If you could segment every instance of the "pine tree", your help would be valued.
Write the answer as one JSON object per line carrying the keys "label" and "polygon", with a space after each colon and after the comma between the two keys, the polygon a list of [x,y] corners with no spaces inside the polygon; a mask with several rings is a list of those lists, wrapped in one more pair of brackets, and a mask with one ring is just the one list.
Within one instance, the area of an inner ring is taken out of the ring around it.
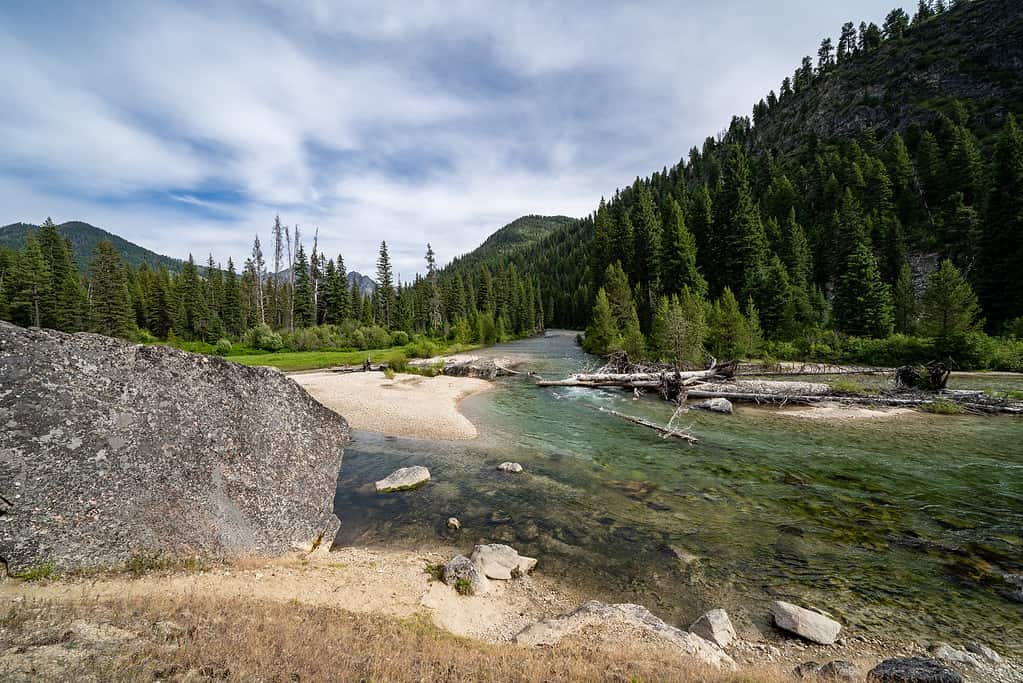
{"label": "pine tree", "polygon": [[915,331],[916,317],[916,304],[911,271],[908,263],[903,262],[894,288],[893,298],[895,331],[904,334],[911,334]]}
{"label": "pine tree", "polygon": [[662,297],[658,306],[654,324],[654,342],[660,359],[671,361],[677,370],[687,363],[697,363],[702,360],[704,353],[703,343],[707,333],[707,326],[705,316],[705,305],[701,297],[684,287],[680,296]]}
{"label": "pine tree", "polygon": [[431,245],[428,242],[426,255],[427,269],[427,282],[429,289],[429,316],[428,327],[432,334],[437,334],[441,329],[443,325],[443,316],[441,308],[441,301],[440,290],[438,284],[438,274],[435,255]]}
{"label": "pine tree", "polygon": [[239,336],[243,330],[241,320],[241,295],[239,281],[233,260],[229,257],[227,263],[227,270],[223,288],[223,309],[221,317],[227,332],[233,336]]}
{"label": "pine tree", "polygon": [[920,331],[925,335],[942,338],[976,329],[981,325],[979,304],[973,289],[950,260],[946,259],[941,262],[939,269],[931,274],[920,302]]}
{"label": "pine tree", "polygon": [[756,302],[759,313],[759,319],[768,338],[783,338],[790,335],[793,329],[794,315],[792,287],[787,270],[777,255],[773,255],[768,263],[757,272],[753,278],[752,297]]}
{"label": "pine tree", "polygon": [[160,269],[154,274],[150,296],[150,302],[147,310],[148,314],[147,327],[154,335],[162,339],[166,339],[174,325],[173,318],[174,314],[171,290],[170,276],[165,266],[161,265]]}
{"label": "pine tree", "polygon": [[749,322],[742,313],[735,297],[730,288],[726,287],[711,309],[708,324],[707,346],[711,354],[720,359],[737,359],[749,355],[752,337]]}
{"label": "pine tree", "polygon": [[90,318],[90,331],[110,336],[127,337],[132,333],[134,326],[133,316],[123,264],[112,244],[107,240],[98,244],[94,252],[94,258],[90,268],[91,285]]}
{"label": "pine tree", "polygon": [[377,263],[377,312],[379,324],[388,329],[391,325],[391,319],[394,308],[394,284],[392,270],[386,242],[382,240]]}
{"label": "pine tree", "polygon": [[296,328],[308,327],[315,324],[315,311],[313,299],[313,288],[309,270],[310,266],[303,245],[299,243],[296,250],[293,271],[295,287],[293,308],[294,324]]}
{"label": "pine tree", "polygon": [[1014,117],[1009,115],[996,144],[992,172],[992,182],[981,253],[980,288],[988,320],[996,327],[1006,321],[1023,315],[1023,206],[1023,134]]}
{"label": "pine tree", "polygon": [[84,329],[84,314],[85,294],[72,255],[71,245],[59,232],[51,219],[47,218],[41,227],[38,236],[39,245],[49,270],[50,276],[49,290],[50,295],[43,313],[43,326],[67,332],[72,332]]}
{"label": "pine tree", "polygon": [[10,306],[13,319],[21,324],[40,327],[51,303],[51,273],[39,244],[34,234],[28,233],[24,248],[17,258],[14,273]]}
{"label": "pine tree", "polygon": [[676,293],[687,287],[701,297],[706,293],[707,283],[697,267],[697,255],[695,238],[687,229],[681,207],[673,198],[665,221],[662,260],[662,287],[665,292]]}
{"label": "pine tree", "polygon": [[891,334],[893,325],[892,299],[890,289],[883,281],[872,253],[862,241],[850,254],[836,286],[833,302],[834,325],[841,331],[857,336],[885,337]]}
{"label": "pine tree", "polygon": [[600,279],[614,258],[615,227],[605,200],[602,196],[594,217],[593,238],[591,249],[591,272],[595,280],[594,285],[599,287],[603,284]]}

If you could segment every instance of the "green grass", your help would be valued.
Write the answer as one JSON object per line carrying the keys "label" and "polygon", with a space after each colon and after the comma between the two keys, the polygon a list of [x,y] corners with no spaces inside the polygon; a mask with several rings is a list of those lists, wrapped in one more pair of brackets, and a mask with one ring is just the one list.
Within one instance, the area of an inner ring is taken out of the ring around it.
{"label": "green grass", "polygon": [[424,568],[425,573],[429,575],[431,581],[443,581],[444,564],[427,564]]}
{"label": "green grass", "polygon": [[29,582],[42,581],[57,578],[58,573],[54,562],[50,560],[32,566],[15,577]]}
{"label": "green grass", "polygon": [[313,370],[343,365],[360,365],[369,357],[373,363],[385,363],[404,355],[404,350],[401,346],[388,349],[361,351],[319,351],[289,352],[285,351],[241,356],[237,355],[228,356],[228,360],[250,366],[269,366],[285,371]]}
{"label": "green grass", "polygon": [[965,413],[965,408],[960,404],[952,401],[942,400],[937,400],[929,404],[922,405],[920,409],[934,414],[947,415],[958,415]]}

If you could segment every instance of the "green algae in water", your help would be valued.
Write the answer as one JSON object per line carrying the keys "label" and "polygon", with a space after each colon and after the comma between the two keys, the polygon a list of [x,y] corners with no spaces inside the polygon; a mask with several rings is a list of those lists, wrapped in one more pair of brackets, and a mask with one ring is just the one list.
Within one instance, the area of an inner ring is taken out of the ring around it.
{"label": "green algae in water", "polygon": [[[635,400],[627,393],[568,388],[538,389],[527,376],[502,380],[497,390],[469,398],[462,406],[484,435],[474,442],[429,442],[359,434],[345,455],[335,507],[343,522],[337,543],[421,545],[431,543],[458,545],[464,553],[479,539],[508,543],[540,560],[541,572],[576,584],[596,599],[642,602],[668,620],[687,625],[705,608],[726,607],[736,618],[766,627],[767,602],[778,597],[815,605],[837,614],[848,626],[888,637],[978,639],[1010,652],[1023,649],[1023,605],[1010,601],[1004,575],[1023,573],[1023,446],[1023,419],[915,414],[890,420],[829,424],[743,408],[732,417],[694,411],[681,418],[703,442],[695,446],[659,438],[655,433],[593,410],[602,406],[665,423],[672,409],[658,400]],[[484,353],[523,355],[529,368],[547,376],[562,376],[592,362],[568,336],[551,335],[493,348]],[[429,488],[384,499],[359,488],[401,466],[427,464],[434,479]],[[504,477],[493,468],[505,459],[523,463],[524,475]],[[448,516],[458,516],[464,528],[456,534],[445,528]]]}

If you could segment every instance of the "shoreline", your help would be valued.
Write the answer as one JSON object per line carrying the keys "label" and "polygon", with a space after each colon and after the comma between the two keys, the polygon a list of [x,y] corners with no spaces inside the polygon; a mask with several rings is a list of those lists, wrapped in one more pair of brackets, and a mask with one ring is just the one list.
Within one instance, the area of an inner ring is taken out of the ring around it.
{"label": "shoreline", "polygon": [[491,390],[494,383],[482,379],[439,375],[435,377],[399,373],[389,380],[381,371],[338,373],[327,371],[316,371],[288,375],[317,401],[346,419],[352,429],[408,438],[439,440],[472,440],[479,437],[479,429],[460,410],[460,403],[468,397]]}

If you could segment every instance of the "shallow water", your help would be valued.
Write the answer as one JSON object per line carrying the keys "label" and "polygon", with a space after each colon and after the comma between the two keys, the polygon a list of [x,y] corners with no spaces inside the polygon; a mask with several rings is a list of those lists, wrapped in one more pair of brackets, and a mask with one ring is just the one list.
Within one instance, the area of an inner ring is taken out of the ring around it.
{"label": "shallow water", "polygon": [[[828,425],[751,409],[729,417],[693,411],[680,418],[703,441],[693,447],[599,412],[601,406],[665,422],[673,411],[663,402],[619,392],[569,388],[538,389],[527,376],[500,379],[498,389],[465,400],[463,410],[480,428],[482,438],[471,442],[430,442],[359,433],[345,455],[334,506],[343,524],[335,543],[416,546],[443,541],[470,549],[479,539],[506,543],[540,559],[544,574],[571,582],[598,599],[640,602],[670,621],[686,625],[706,608],[724,606],[747,628],[766,628],[766,602],[779,597],[824,608],[849,626],[875,635],[902,638],[985,641],[1008,652],[1023,650],[1023,605],[1010,600],[1005,574],[1023,574],[1023,418],[913,415],[888,420]],[[555,378],[594,363],[566,335],[550,334],[485,350],[484,355],[523,355],[527,368]],[[434,480],[419,491],[377,496],[365,485],[411,463],[428,465]],[[495,466],[506,459],[522,463],[526,471],[518,476],[495,471]],[[444,528],[447,517],[458,516],[464,528],[458,535]],[[994,382],[1004,388],[1020,388],[1018,379]],[[976,386],[976,377],[953,386]]]}

